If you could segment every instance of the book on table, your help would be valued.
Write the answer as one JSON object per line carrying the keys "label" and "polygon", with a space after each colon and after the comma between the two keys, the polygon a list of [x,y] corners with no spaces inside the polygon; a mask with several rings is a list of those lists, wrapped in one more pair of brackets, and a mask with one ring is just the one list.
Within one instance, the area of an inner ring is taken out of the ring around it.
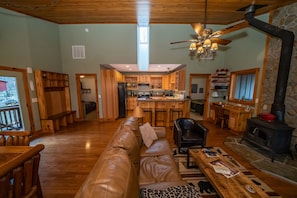
{"label": "book on table", "polygon": [[203,148],[202,150],[204,154],[208,157],[218,157],[218,153],[217,153],[211,149],[207,148]]}
{"label": "book on table", "polygon": [[216,159],[218,160],[215,160],[209,163],[211,164],[214,169],[216,173],[219,173],[224,175],[225,177],[230,178],[239,174],[240,172],[224,161],[220,159]]}

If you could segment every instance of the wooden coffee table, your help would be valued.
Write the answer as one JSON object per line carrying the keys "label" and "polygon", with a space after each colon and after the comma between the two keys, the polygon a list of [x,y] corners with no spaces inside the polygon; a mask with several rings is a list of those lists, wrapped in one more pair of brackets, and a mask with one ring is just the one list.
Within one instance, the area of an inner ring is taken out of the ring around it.
{"label": "wooden coffee table", "polygon": [[[220,159],[236,169],[238,169],[229,162],[220,154],[216,157],[207,157],[201,149],[189,149],[189,155],[194,158],[196,164],[205,175],[216,190],[220,197],[236,198],[241,197],[253,198],[256,197],[269,197],[264,191],[255,184],[246,176],[241,172],[237,175],[230,178],[228,178],[221,174],[215,172],[213,168],[209,163],[215,160]],[[255,191],[252,193],[247,190],[247,185]]]}

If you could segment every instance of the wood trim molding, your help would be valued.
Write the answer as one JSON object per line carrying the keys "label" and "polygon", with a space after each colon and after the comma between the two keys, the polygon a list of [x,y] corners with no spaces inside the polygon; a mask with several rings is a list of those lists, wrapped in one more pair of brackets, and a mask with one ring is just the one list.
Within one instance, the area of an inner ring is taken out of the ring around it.
{"label": "wood trim molding", "polygon": [[35,133],[35,127],[33,118],[32,105],[30,96],[28,80],[27,71],[26,69],[10,67],[2,66],[0,66],[0,70],[4,70],[14,72],[19,72],[21,73],[23,78],[23,82],[25,93],[25,94],[27,105],[29,120],[31,128],[31,131]]}

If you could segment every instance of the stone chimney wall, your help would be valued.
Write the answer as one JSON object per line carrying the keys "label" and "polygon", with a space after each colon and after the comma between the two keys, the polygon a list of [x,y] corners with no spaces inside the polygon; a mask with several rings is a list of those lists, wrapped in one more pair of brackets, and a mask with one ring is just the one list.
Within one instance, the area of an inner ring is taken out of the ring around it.
{"label": "stone chimney wall", "polygon": [[[292,139],[291,144],[292,149],[297,142],[297,83],[297,19],[297,3],[277,9],[272,15],[272,19],[271,24],[287,30],[291,31],[295,34],[295,38],[293,52],[292,56],[289,76],[286,93],[285,103],[286,109],[285,116],[285,122],[290,126],[295,128]],[[262,108],[261,112],[270,112],[271,106],[273,102],[275,88],[277,77],[281,46],[281,40],[278,38],[270,37],[268,45],[267,60],[264,79],[264,83],[262,99],[260,104]]]}

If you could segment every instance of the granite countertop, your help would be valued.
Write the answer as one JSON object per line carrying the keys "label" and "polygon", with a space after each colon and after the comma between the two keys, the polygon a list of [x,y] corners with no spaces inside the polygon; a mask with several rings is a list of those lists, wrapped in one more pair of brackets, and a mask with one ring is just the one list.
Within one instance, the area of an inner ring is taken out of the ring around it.
{"label": "granite countertop", "polygon": [[151,96],[153,97],[145,98],[139,98],[136,100],[141,101],[164,101],[168,102],[173,101],[187,101],[190,99],[184,98],[186,99],[182,99],[175,97],[171,96],[161,97],[157,97]]}

